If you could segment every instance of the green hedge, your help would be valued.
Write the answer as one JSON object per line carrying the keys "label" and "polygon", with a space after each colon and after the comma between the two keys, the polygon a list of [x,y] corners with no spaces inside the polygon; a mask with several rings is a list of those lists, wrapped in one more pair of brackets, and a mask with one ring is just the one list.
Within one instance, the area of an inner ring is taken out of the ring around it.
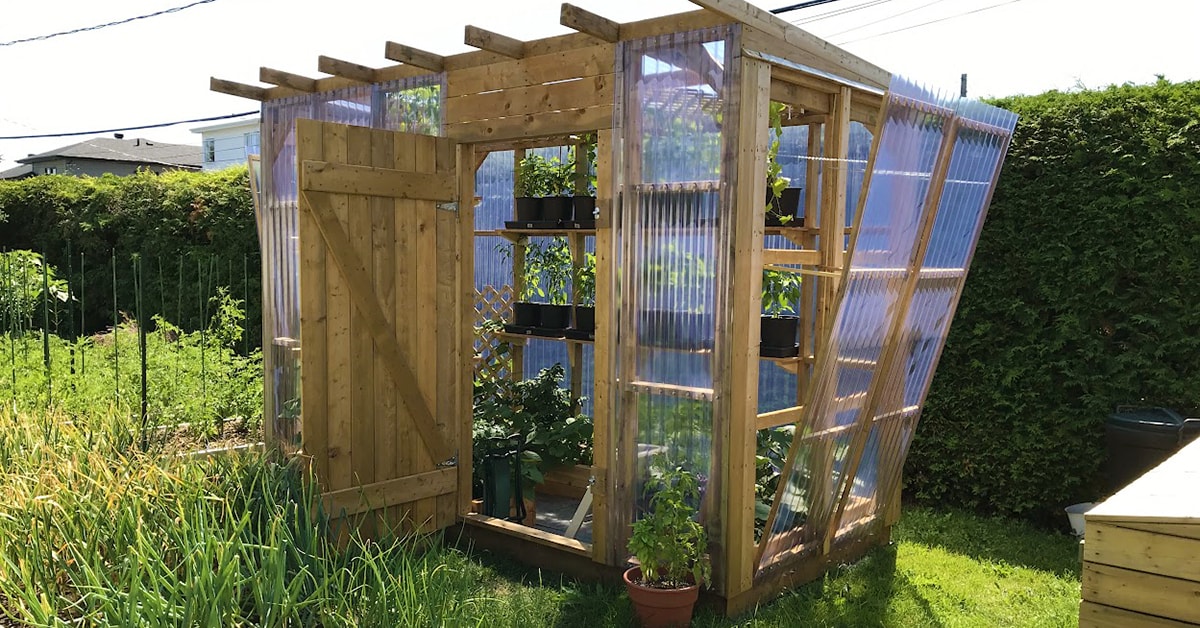
{"label": "green hedge", "polygon": [[1105,418],[1117,404],[1132,403],[1187,408],[1200,407],[1200,82],[1174,84],[1161,80],[1156,84],[1002,99],[994,103],[1021,116],[906,470],[908,490],[918,499],[1034,518],[1060,515],[1062,505],[1101,497]]}
{"label": "green hedge", "polygon": [[205,324],[212,311],[206,303],[220,285],[229,286],[234,297],[245,299],[250,343],[257,346],[261,319],[258,242],[246,167],[236,167],[214,172],[143,172],[130,176],[74,177],[59,175],[40,176],[20,181],[0,181],[0,214],[8,214],[0,233],[0,250],[26,249],[41,253],[63,279],[70,276],[74,294],[82,293],[83,314],[76,313],[76,327],[72,329],[65,317],[66,306],[60,305],[58,334],[93,333],[113,325],[113,256],[116,260],[117,311],[132,316],[136,311],[133,257],[141,257],[145,319],[157,313],[189,330]]}

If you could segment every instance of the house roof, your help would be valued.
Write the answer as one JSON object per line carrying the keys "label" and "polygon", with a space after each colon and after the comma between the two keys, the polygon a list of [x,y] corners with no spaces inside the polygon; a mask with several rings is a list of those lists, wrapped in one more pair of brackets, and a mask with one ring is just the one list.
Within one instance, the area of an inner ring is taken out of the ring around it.
{"label": "house roof", "polygon": [[23,164],[7,170],[0,171],[0,180],[11,180],[20,179],[32,176],[35,174],[34,167],[28,164]]}
{"label": "house roof", "polygon": [[128,162],[199,169],[201,165],[201,151],[199,146],[163,143],[143,138],[120,139],[112,138],[94,138],[86,141],[16,160],[18,163],[29,164],[60,158],[70,158]]}

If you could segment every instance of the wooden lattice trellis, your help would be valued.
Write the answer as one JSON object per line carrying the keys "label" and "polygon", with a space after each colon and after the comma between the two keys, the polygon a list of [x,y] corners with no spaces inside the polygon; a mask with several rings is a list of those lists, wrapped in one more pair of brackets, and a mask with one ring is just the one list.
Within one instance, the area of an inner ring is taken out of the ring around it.
{"label": "wooden lattice trellis", "polygon": [[475,299],[475,327],[476,331],[474,372],[477,378],[482,375],[498,378],[508,377],[511,364],[510,358],[500,359],[494,354],[500,340],[496,335],[495,330],[483,327],[484,322],[489,320],[504,321],[511,320],[514,297],[511,286],[495,287],[488,285],[481,290],[476,290]]}

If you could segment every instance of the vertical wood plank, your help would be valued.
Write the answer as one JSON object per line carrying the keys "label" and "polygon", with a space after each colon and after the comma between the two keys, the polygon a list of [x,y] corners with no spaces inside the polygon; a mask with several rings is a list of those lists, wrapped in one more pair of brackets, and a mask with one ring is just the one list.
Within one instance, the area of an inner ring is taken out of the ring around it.
{"label": "vertical wood plank", "polygon": [[729,358],[730,414],[722,426],[725,457],[724,507],[725,595],[728,599],[749,590],[753,586],[754,530],[755,445],[758,395],[760,308],[765,207],[762,201],[766,193],[766,150],[769,140],[769,115],[770,67],[765,62],[742,57],[736,165],[737,183],[733,238],[734,258],[730,280],[732,319]]}
{"label": "vertical wood plank", "polygon": [[[350,350],[351,300],[345,278],[336,266],[327,263],[326,271],[327,285],[327,322],[328,364],[327,368],[329,456],[329,491],[352,487],[353,472],[351,460],[351,400],[350,393],[352,382]],[[346,144],[346,126],[328,123],[323,125],[323,160],[344,163],[347,157]],[[346,195],[329,195],[330,206],[345,229],[348,222],[349,203]]]}
{"label": "vertical wood plank", "polygon": [[593,470],[596,482],[593,487],[593,561],[607,564],[614,564],[609,545],[610,467],[613,453],[611,443],[613,386],[611,353],[616,320],[613,315],[612,236],[614,205],[612,197],[613,180],[612,165],[612,131],[599,131],[597,138],[597,206],[599,210],[595,240],[596,267],[595,272],[595,335],[593,347]]}
{"label": "vertical wood plank", "polygon": [[[527,238],[523,238],[520,242],[512,244],[513,283],[512,287],[515,301],[522,301],[522,294],[525,288],[524,276],[525,270],[526,246]],[[521,381],[524,377],[524,343],[513,343],[510,348],[510,354],[512,366],[509,376],[514,381]],[[521,188],[521,176],[520,165],[527,153],[525,149],[515,149],[514,154],[514,198],[518,195]],[[512,216],[515,220],[515,199]]]}
{"label": "vertical wood plank", "polygon": [[[352,307],[350,325],[350,361],[351,431],[350,454],[352,475],[355,486],[376,482],[375,474],[374,375],[374,344],[365,319],[357,307]],[[361,260],[366,260],[368,273],[373,271],[372,228],[370,201],[365,195],[350,195],[348,201],[347,232],[355,251]],[[372,155],[371,130],[365,127],[349,126],[346,131],[346,164],[369,166]]]}
{"label": "vertical wood plank", "polygon": [[[396,200],[382,197],[370,197],[370,204],[372,231],[371,235],[374,288],[387,322],[395,330],[397,313],[396,282],[395,214]],[[396,470],[396,441],[399,428],[397,409],[399,403],[394,385],[381,358],[375,355],[373,367],[374,378],[372,390],[374,405],[374,469],[377,482],[399,477]],[[393,168],[394,135],[390,132],[376,130],[371,133],[371,165],[382,168]],[[390,527],[398,522],[400,515],[399,507],[389,507],[381,515],[382,522]]]}
{"label": "vertical wood plank", "polygon": [[474,269],[475,225],[475,175],[476,153],[473,145],[462,145],[458,147],[458,155],[456,171],[459,183],[458,232],[458,265],[456,274],[458,283],[458,306],[461,318],[458,341],[459,361],[457,376],[456,414],[459,424],[458,453],[458,480],[459,484],[457,513],[464,515],[469,511],[472,494],[473,462],[472,458],[473,376],[473,357],[475,312],[474,307],[475,285]]}
{"label": "vertical wood plank", "polygon": [[[301,334],[303,366],[301,370],[302,406],[302,448],[320,485],[327,491],[329,479],[328,405],[327,396],[328,372],[326,293],[327,289],[325,248],[322,236],[311,214],[301,210],[299,217],[299,232],[302,260],[299,280],[301,284]],[[306,120],[298,120],[296,130],[296,151],[298,160],[324,158],[322,147],[323,133],[322,123]],[[264,337],[273,336],[273,329],[265,329]],[[265,353],[273,353],[273,339]],[[273,398],[275,389],[269,389],[267,395]],[[270,296],[273,303],[276,296],[273,290]],[[269,416],[267,422],[274,422],[274,416]],[[278,262],[273,254],[269,259]]]}
{"label": "vertical wood plank", "polygon": [[[819,227],[819,219],[820,161],[816,158],[821,155],[821,124],[808,124],[807,154],[810,158],[806,164],[806,188],[804,192],[804,202],[805,212],[804,225],[808,230],[802,238],[803,248],[815,251],[817,244],[816,232]],[[800,356],[815,356],[821,349],[819,342],[823,339],[814,331],[819,331],[821,326],[816,298],[818,281],[816,277],[807,277],[802,280],[800,305],[801,319],[799,338]],[[801,406],[811,385],[814,362],[804,362],[799,365],[797,372],[797,390],[796,403]]]}
{"label": "vertical wood plank", "polygon": [[[457,244],[458,216],[455,211],[436,209],[436,203],[432,203],[435,207],[435,227],[436,265],[432,272],[435,278],[436,311],[440,313],[436,322],[438,328],[436,354],[437,417],[440,428],[448,443],[457,444],[459,431],[456,396],[458,381],[456,375],[460,360],[458,344],[459,326],[457,316],[457,275],[458,251]],[[453,492],[435,497],[435,528],[440,529],[454,522],[457,497]],[[453,144],[443,138],[435,142],[434,170],[439,173],[453,174],[455,157]]]}
{"label": "vertical wood plank", "polygon": [[[415,204],[416,220],[415,232],[417,259],[415,269],[416,296],[410,307],[414,309],[417,330],[416,347],[411,359],[414,365],[428,365],[416,370],[418,385],[441,429],[443,421],[443,408],[438,404],[437,385],[437,369],[427,367],[437,364],[437,351],[442,330],[438,323],[437,297],[438,253],[435,202],[418,200]],[[436,170],[436,151],[435,138],[428,136],[414,136],[416,147],[415,171],[430,174]],[[414,522],[421,530],[428,530],[434,522],[436,514],[436,498],[426,498],[418,501],[414,509]],[[434,462],[423,444],[417,442],[417,463],[419,470],[432,469]]]}
{"label": "vertical wood plank", "polygon": [[[396,265],[396,328],[397,338],[406,356],[415,356],[418,329],[413,317],[416,294],[416,277],[418,270],[416,200],[398,199],[396,205],[395,261]],[[397,411],[397,423],[396,452],[394,464],[397,477],[412,475],[424,469],[418,462],[422,445],[411,416],[401,404]],[[393,146],[394,169],[415,172],[417,145],[406,137],[398,136]],[[414,525],[412,514],[413,503],[400,505],[409,518],[403,522],[406,531],[411,531]]]}

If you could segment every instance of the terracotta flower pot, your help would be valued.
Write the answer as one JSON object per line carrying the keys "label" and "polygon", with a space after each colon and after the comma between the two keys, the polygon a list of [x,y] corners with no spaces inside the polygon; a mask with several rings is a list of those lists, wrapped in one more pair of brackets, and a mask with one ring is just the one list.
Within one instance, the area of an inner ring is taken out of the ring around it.
{"label": "terracotta flower pot", "polygon": [[624,572],[623,579],[641,625],[645,628],[664,628],[690,625],[694,606],[698,598],[699,586],[694,584],[683,589],[659,589],[641,584],[641,567],[633,567]]}

